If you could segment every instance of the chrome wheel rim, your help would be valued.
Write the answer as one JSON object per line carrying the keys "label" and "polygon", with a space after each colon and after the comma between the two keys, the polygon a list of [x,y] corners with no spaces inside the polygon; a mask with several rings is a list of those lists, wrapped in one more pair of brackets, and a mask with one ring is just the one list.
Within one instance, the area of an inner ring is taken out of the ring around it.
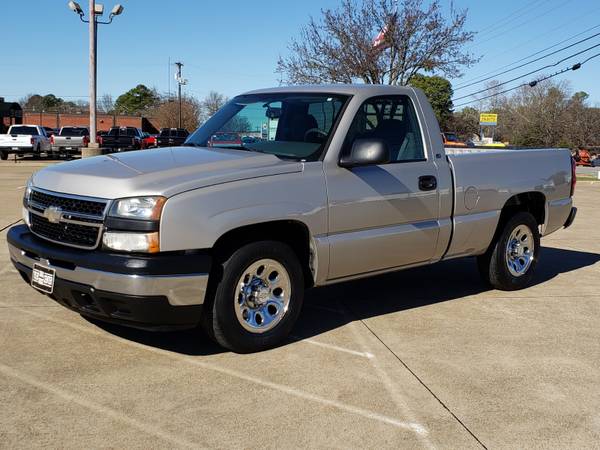
{"label": "chrome wheel rim", "polygon": [[272,329],[281,321],[287,312],[291,296],[291,282],[288,272],[281,263],[271,259],[262,259],[253,263],[244,270],[237,283],[234,298],[234,303],[237,319],[244,329],[253,333],[263,333]]}
{"label": "chrome wheel rim", "polygon": [[535,245],[532,232],[528,226],[524,225],[518,225],[512,232],[507,242],[505,259],[509,271],[514,277],[519,277],[525,274],[530,267],[534,259]]}

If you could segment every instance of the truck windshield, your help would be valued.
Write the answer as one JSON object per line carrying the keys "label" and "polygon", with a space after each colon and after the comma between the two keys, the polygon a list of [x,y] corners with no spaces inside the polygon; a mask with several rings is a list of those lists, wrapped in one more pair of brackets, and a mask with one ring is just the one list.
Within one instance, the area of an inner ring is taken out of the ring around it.
{"label": "truck windshield", "polygon": [[331,133],[340,116],[340,112],[349,97],[343,95],[323,93],[291,93],[251,94],[236,97],[226,104],[202,126],[187,138],[185,145],[206,147],[235,148],[272,154],[284,158],[303,160],[317,160],[323,151]]}
{"label": "truck windshield", "polygon": [[32,135],[38,135],[38,131],[36,127],[20,126],[13,126],[10,130],[10,134]]}
{"label": "truck windshield", "polygon": [[88,129],[84,128],[62,128],[60,132],[60,136],[85,136],[89,135]]}

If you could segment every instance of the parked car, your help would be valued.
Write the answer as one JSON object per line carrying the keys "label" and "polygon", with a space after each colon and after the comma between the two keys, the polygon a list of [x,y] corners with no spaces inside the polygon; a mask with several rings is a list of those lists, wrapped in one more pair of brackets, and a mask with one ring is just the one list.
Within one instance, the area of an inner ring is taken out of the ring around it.
{"label": "parked car", "polygon": [[260,138],[253,136],[242,136],[241,140],[243,145],[250,144],[252,144],[260,141]]}
{"label": "parked car", "polygon": [[157,145],[159,147],[163,147],[178,146],[183,144],[189,135],[189,133],[186,129],[180,128],[162,128],[156,139]]}
{"label": "parked car", "polygon": [[8,130],[7,134],[0,135],[0,159],[6,160],[9,154],[18,154],[22,155],[28,153],[38,156],[43,152],[49,152],[51,148],[50,141],[43,127],[36,125],[12,125]]}
{"label": "parked car", "polygon": [[223,132],[219,131],[212,135],[207,144],[208,147],[225,147],[232,146],[241,147],[243,144],[241,137],[239,133],[227,132]]}
{"label": "parked car", "polygon": [[142,144],[143,137],[142,132],[140,129],[133,127],[112,127],[107,134],[101,137],[99,143],[101,147],[109,152],[116,151],[138,150],[143,148],[143,142]]}
{"label": "parked car", "polygon": [[[305,289],[461,257],[476,256],[482,280],[493,288],[510,291],[530,286],[540,258],[540,238],[572,223],[576,212],[572,202],[575,185],[574,165],[568,149],[489,150],[483,149],[445,149],[435,115],[423,92],[415,88],[378,85],[335,85],[286,87],[254,91],[235,98],[194,133],[182,147],[110,155],[49,166],[35,173],[27,184],[23,202],[24,224],[11,227],[7,237],[11,259],[23,279],[64,306],[95,319],[154,330],[193,327],[200,323],[220,345],[238,352],[260,351],[278,344],[287,337],[300,313]],[[273,138],[244,146],[206,147],[231,120],[241,121],[250,114],[258,124],[268,122]],[[273,106],[281,110],[273,120]]]}
{"label": "parked car", "polygon": [[50,137],[53,154],[59,154],[64,152],[72,154],[81,153],[81,149],[85,147],[89,144],[89,129],[85,127],[66,126],[61,128],[57,134]]}
{"label": "parked car", "polygon": [[466,147],[468,146],[465,142],[460,141],[456,133],[452,133],[447,132],[443,133],[442,132],[442,137],[444,145],[448,147]]}
{"label": "parked car", "polygon": [[146,132],[144,132],[142,142],[143,148],[153,148],[157,147],[157,134],[152,134],[152,135]]}
{"label": "parked car", "polygon": [[573,156],[574,159],[577,165],[577,166],[590,167],[592,166],[592,163],[591,154],[588,149],[582,148],[578,148]]}

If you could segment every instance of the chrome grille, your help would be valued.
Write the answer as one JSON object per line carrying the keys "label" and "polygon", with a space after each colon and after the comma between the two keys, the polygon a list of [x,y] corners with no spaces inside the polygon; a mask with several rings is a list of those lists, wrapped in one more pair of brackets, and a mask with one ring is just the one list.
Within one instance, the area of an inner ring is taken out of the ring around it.
{"label": "chrome grille", "polygon": [[60,207],[64,212],[78,213],[93,216],[103,217],[107,202],[97,200],[85,199],[73,196],[62,196],[59,194],[53,194],[33,189],[31,193],[30,200],[31,202],[44,208],[51,206]]}
{"label": "chrome grille", "polygon": [[108,200],[83,197],[38,190],[34,188],[31,193],[27,202],[27,207],[29,212],[30,228],[33,233],[42,238],[63,245],[85,249],[95,249],[100,242],[106,210],[108,206]]}

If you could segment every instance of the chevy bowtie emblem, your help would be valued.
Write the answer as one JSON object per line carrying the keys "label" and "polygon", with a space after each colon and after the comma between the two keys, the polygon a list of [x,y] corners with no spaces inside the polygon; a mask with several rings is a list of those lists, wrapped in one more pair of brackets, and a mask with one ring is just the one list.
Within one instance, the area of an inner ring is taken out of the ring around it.
{"label": "chevy bowtie emblem", "polygon": [[50,206],[44,210],[43,215],[50,223],[55,223],[53,224],[59,223],[62,216],[62,209],[59,207],[54,206]]}

